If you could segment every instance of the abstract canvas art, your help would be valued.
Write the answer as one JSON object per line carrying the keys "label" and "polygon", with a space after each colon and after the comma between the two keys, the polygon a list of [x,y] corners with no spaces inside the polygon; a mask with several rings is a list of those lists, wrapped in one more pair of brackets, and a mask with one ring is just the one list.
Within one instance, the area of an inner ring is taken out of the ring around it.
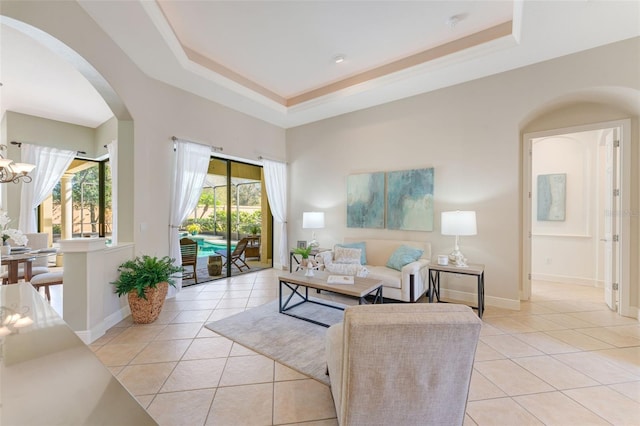
{"label": "abstract canvas art", "polygon": [[349,175],[347,179],[347,227],[354,228],[384,228],[384,189],[385,181],[383,172]]}
{"label": "abstract canvas art", "polygon": [[434,172],[433,168],[420,169],[391,172],[387,173],[387,228],[400,230],[433,231],[433,204]]}
{"label": "abstract canvas art", "polygon": [[545,175],[538,175],[537,180],[537,221],[565,221],[566,185],[566,174],[547,174]]}

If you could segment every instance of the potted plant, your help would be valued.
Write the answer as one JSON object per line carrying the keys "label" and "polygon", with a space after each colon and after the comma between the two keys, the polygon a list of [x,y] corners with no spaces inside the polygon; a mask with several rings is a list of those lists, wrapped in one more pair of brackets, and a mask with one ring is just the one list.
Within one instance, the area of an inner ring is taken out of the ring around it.
{"label": "potted plant", "polygon": [[302,256],[301,266],[306,269],[305,276],[313,276],[313,267],[314,267],[313,263],[309,258],[310,254],[313,249],[310,245],[306,247],[300,247],[293,249],[293,253]]}
{"label": "potted plant", "polygon": [[260,225],[256,224],[252,224],[250,227],[251,236],[252,235],[258,235],[260,232]]}
{"label": "potted plant", "polygon": [[175,285],[172,275],[184,269],[173,264],[175,260],[167,256],[160,258],[154,256],[142,255],[121,264],[118,269],[120,275],[118,279],[112,283],[115,287],[115,292],[120,296],[127,294],[134,323],[146,324],[155,321],[159,315],[165,300],[169,285]]}
{"label": "potted plant", "polygon": [[196,223],[192,223],[186,226],[186,228],[187,232],[192,235],[194,235],[198,234],[201,230],[202,228],[200,224]]}

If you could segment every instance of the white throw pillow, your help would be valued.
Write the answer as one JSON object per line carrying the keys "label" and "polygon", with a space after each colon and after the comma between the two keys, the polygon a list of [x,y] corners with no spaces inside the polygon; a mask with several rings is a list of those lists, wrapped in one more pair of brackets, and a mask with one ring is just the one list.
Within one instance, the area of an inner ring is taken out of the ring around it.
{"label": "white throw pillow", "polygon": [[360,264],[361,256],[361,249],[341,247],[337,246],[334,249],[334,263],[345,264]]}

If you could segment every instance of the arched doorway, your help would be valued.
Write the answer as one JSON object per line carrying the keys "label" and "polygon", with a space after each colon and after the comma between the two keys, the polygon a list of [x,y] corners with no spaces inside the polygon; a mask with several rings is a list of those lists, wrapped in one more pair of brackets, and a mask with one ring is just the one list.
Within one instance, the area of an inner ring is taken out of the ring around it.
{"label": "arched doorway", "polygon": [[[625,212],[631,211],[631,201],[634,196],[630,191],[631,137],[631,118],[638,112],[620,110],[618,101],[615,106],[598,102],[573,102],[541,112],[523,128],[523,195],[522,200],[523,222],[523,256],[522,299],[531,297],[532,281],[548,278],[603,288],[610,307],[622,315],[635,316],[631,295],[638,283],[632,279],[630,217]],[[568,216],[550,218],[540,214],[538,208],[544,204],[544,194],[540,196],[540,180],[558,176],[564,189],[562,204]],[[620,160],[612,181],[605,179],[607,167],[607,142],[620,144],[615,158]],[[573,254],[569,258],[577,260],[575,265],[562,265],[563,251]],[[614,232],[607,234],[606,225],[613,225]],[[577,123],[574,117],[582,116],[583,122]],[[576,251],[582,251],[583,255],[577,255]],[[589,115],[591,119],[583,121]]]}

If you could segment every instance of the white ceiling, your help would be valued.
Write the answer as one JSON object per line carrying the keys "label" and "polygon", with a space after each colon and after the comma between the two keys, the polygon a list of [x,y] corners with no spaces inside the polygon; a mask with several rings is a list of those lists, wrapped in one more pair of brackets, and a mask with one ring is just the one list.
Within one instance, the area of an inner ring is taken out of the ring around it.
{"label": "white ceiling", "polygon": [[[591,0],[561,1],[220,1],[102,1],[80,0],[80,4],[138,66],[144,72],[153,78],[283,127],[290,127],[387,102],[640,35],[640,2]],[[10,110],[92,127],[98,126],[113,115],[98,93],[80,72],[64,58],[24,33],[21,26],[10,20],[1,19],[0,111]],[[344,55],[345,61],[339,64],[334,63],[335,55]],[[454,16],[459,19],[454,27],[447,22]]]}

